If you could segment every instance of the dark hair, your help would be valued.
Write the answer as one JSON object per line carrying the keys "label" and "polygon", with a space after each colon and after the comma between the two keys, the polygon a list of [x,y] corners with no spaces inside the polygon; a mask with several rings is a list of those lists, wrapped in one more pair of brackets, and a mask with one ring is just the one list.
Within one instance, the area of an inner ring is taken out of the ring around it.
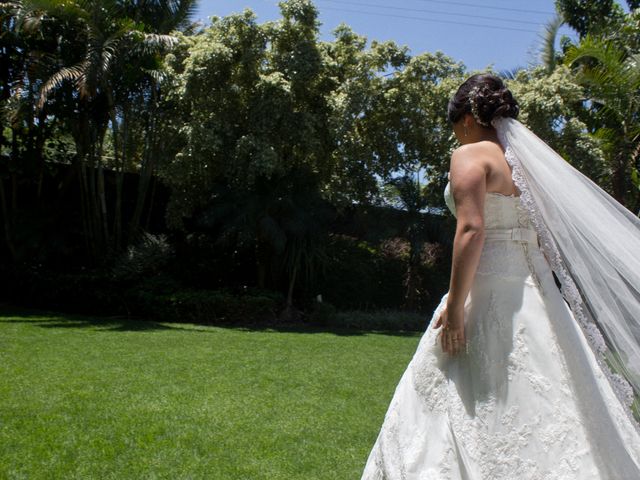
{"label": "dark hair", "polygon": [[[468,78],[458,89],[453,98],[449,101],[447,115],[449,121],[454,124],[463,117],[465,113],[472,113],[478,123],[488,126],[494,118],[501,117],[517,118],[519,111],[519,106],[509,90],[500,78],[491,74],[477,74]],[[472,97],[470,100],[470,94],[473,90]]]}

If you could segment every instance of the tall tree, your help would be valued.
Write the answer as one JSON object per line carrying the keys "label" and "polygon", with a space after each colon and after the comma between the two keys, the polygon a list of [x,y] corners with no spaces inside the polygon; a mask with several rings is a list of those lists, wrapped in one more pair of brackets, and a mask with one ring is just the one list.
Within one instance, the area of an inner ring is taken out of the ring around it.
{"label": "tall tree", "polygon": [[[14,234],[19,227],[17,223],[20,177],[34,178],[36,187],[34,194],[37,199],[41,198],[45,166],[44,148],[46,142],[59,125],[58,111],[37,108],[39,90],[45,77],[50,73],[47,64],[42,60],[55,54],[55,44],[52,40],[62,33],[58,26],[47,24],[38,32],[26,32],[21,28],[20,19],[22,4],[18,1],[0,4],[0,22],[2,26],[0,37],[0,152],[7,154],[3,159],[2,179],[0,179],[0,202],[2,209],[4,236],[12,258],[17,261],[19,255],[15,243]],[[5,189],[5,179],[8,184]]]}
{"label": "tall tree", "polygon": [[252,12],[214,19],[211,26],[193,38],[183,72],[177,74],[178,88],[170,101],[185,122],[180,132],[185,145],[174,161],[163,168],[163,175],[173,190],[167,217],[172,226],[177,226],[200,209],[219,212],[230,201],[242,206],[236,214],[214,216],[233,225],[232,230],[248,230],[254,243],[258,286],[266,286],[274,273],[281,272],[286,284],[287,307],[283,313],[285,317],[294,316],[293,293],[301,272],[310,269],[320,245],[318,228],[323,225],[314,215],[319,206],[320,189],[332,171],[330,164],[334,140],[328,119],[330,112],[329,95],[334,85],[327,76],[323,56],[318,47],[317,9],[307,0],[281,2],[282,20],[258,26]]}
{"label": "tall tree", "polygon": [[[59,23],[67,29],[66,35],[60,36],[59,55],[53,59],[58,68],[41,87],[39,104],[41,108],[56,99],[55,94],[68,84],[74,88],[63,99],[80,116],[80,121],[72,123],[76,146],[85,233],[95,259],[103,258],[105,252],[118,252],[123,246],[123,181],[125,171],[133,168],[131,155],[135,148],[131,141],[132,119],[136,119],[133,104],[154,96],[147,94],[154,72],[158,67],[158,57],[177,41],[169,33],[170,29],[182,25],[193,8],[194,2],[189,0],[139,4],[106,0],[100,2],[48,0],[25,0],[22,4],[20,18],[24,28],[37,29],[46,21]],[[111,216],[108,209],[104,186],[104,168],[111,168],[117,171],[116,192]],[[109,127],[113,161],[109,161],[104,157],[105,135]],[[157,21],[163,32],[143,21]],[[68,47],[71,37],[75,40],[73,49]]]}
{"label": "tall tree", "polygon": [[[620,20],[624,13],[620,5],[613,0],[556,0],[556,8],[564,21],[567,24],[577,32],[581,39],[588,34],[596,35],[610,28]],[[635,8],[637,0],[631,0],[627,2],[631,8]]]}
{"label": "tall tree", "polygon": [[[375,203],[380,201],[380,178],[383,182],[403,171],[416,171],[422,167],[429,184],[428,192],[441,192],[444,186],[448,155],[453,143],[452,132],[446,121],[446,105],[454,87],[463,77],[464,67],[440,53],[432,54],[427,53],[412,57],[406,49],[391,42],[379,43],[374,41],[367,50],[365,38],[357,35],[343,24],[335,31],[336,41],[324,45],[330,60],[332,74],[338,85],[332,97],[334,108],[332,119],[337,138],[336,149],[333,153],[337,171],[326,190],[333,203],[348,205],[352,202]],[[430,193],[433,206],[444,206],[440,195]]]}

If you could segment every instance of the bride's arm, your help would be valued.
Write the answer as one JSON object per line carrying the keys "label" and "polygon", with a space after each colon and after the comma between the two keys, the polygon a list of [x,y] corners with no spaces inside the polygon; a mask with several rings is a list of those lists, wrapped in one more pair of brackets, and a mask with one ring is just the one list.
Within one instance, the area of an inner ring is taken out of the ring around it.
{"label": "bride's arm", "polygon": [[465,300],[470,290],[479,261],[484,241],[484,205],[486,190],[487,167],[474,152],[474,145],[466,145],[455,150],[451,158],[450,173],[451,188],[456,207],[457,219],[456,231],[453,246],[452,266],[447,306],[448,315],[452,319],[459,316],[462,322],[462,311]]}

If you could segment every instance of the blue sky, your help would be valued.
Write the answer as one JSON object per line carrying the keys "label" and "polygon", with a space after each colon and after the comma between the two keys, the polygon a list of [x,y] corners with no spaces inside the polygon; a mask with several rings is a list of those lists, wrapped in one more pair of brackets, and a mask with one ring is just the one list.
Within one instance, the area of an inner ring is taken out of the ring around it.
{"label": "blue sky", "polygon": [[[437,0],[315,0],[320,13],[321,39],[331,40],[333,29],[343,21],[355,31],[371,40],[392,40],[402,45],[407,45],[413,53],[442,51],[457,61],[461,61],[470,69],[482,69],[490,65],[499,71],[523,67],[538,61],[538,52],[544,27],[554,16],[555,9],[553,0],[458,0],[452,1]],[[278,19],[280,15],[276,0],[201,0],[195,19],[208,23],[208,16],[223,16],[249,8],[257,14],[259,22]],[[567,27],[562,27],[561,33],[575,38],[575,34]]]}

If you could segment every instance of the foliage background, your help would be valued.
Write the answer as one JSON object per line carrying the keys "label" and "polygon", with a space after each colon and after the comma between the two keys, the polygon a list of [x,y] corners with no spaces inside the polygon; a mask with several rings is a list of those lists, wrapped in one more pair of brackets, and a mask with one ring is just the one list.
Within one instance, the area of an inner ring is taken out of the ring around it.
{"label": "foliage background", "polygon": [[[415,314],[413,322],[399,322],[418,329],[447,287],[453,221],[442,198],[450,152],[457,146],[444,116],[448,99],[470,71],[441,52],[416,54],[392,42],[368,41],[345,24],[337,27],[332,41],[319,41],[318,8],[309,0],[281,1],[281,19],[261,24],[251,11],[215,19],[207,27],[189,22],[197,3],[190,1],[152,3],[30,0],[0,3],[0,65],[0,186],[2,294],[7,301],[55,308],[213,323],[262,322],[340,322],[340,311],[396,309]],[[578,168],[633,212],[640,210],[638,93],[640,88],[638,4],[630,0],[628,14],[615,2],[558,1],[558,19],[550,24],[538,65],[500,74],[521,104],[521,120]],[[563,22],[579,33],[579,42],[562,39],[560,52],[553,49],[558,28]]]}

